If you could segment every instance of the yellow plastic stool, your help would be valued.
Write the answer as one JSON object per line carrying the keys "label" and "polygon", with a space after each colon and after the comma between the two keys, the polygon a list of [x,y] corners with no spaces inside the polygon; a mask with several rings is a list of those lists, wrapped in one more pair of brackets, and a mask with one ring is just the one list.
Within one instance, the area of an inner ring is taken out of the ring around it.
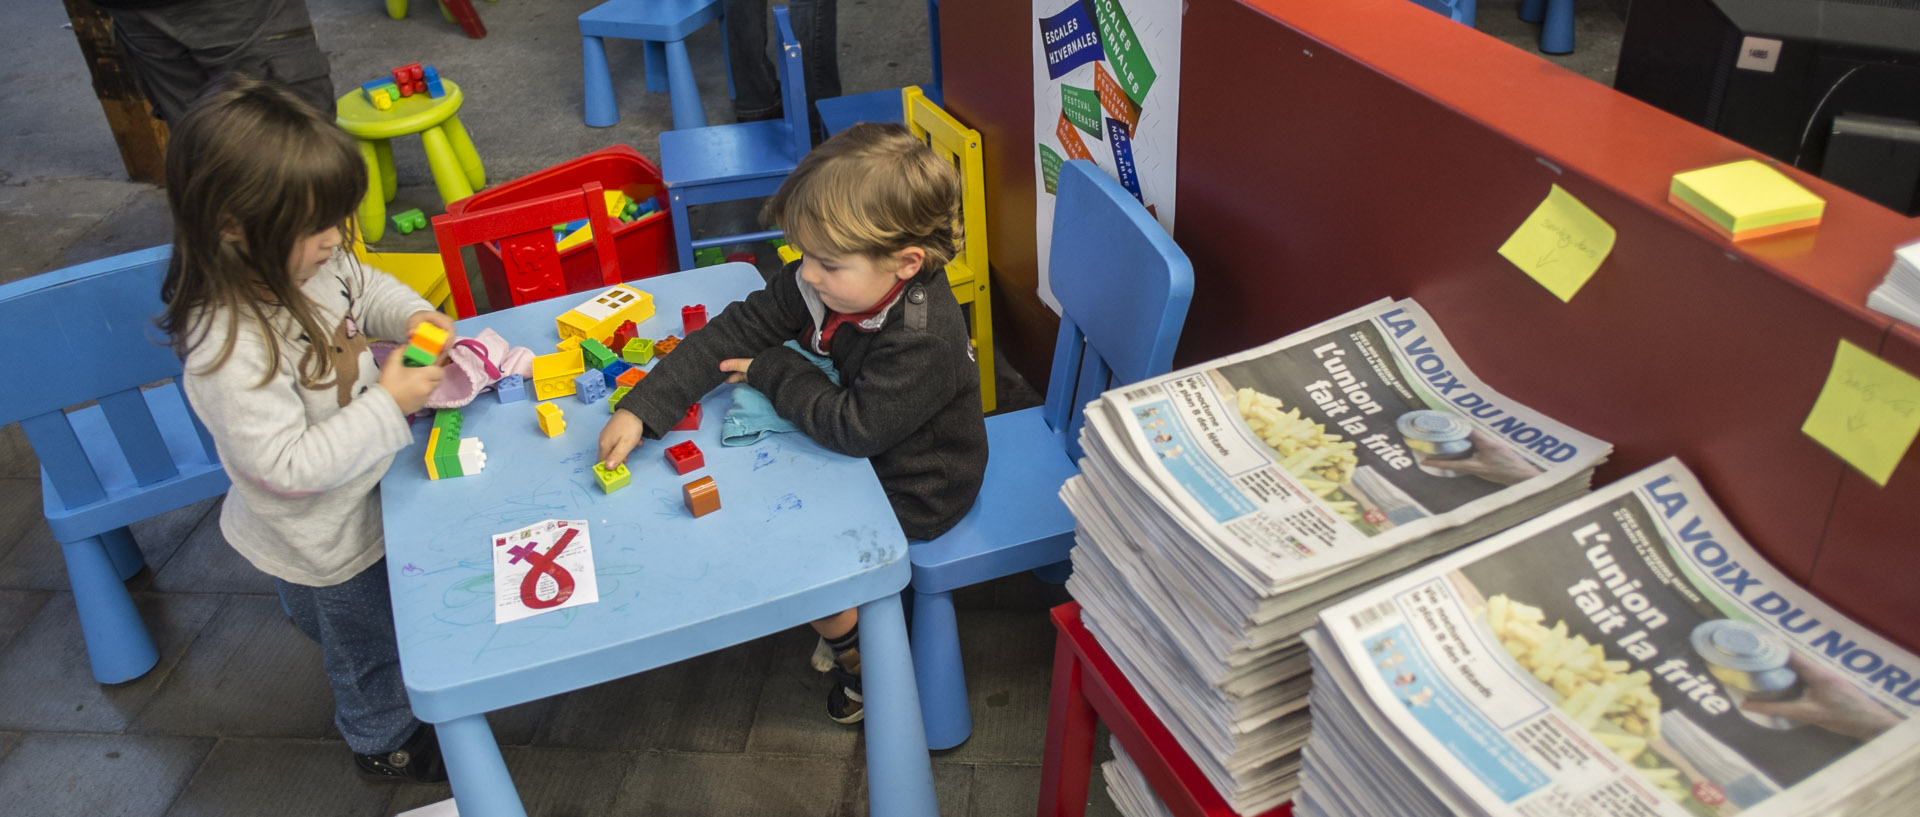
{"label": "yellow plastic stool", "polygon": [[420,295],[437,309],[450,317],[458,318],[441,256],[437,253],[383,253],[367,248],[363,242],[355,242],[353,252],[362,264],[386,271]]}
{"label": "yellow plastic stool", "polygon": [[360,140],[359,148],[369,171],[369,189],[359,209],[360,229],[367,242],[379,241],[385,233],[385,203],[396,195],[396,178],[390,142],[393,137],[419,132],[438,192],[445,205],[467,197],[486,184],[484,167],[467,132],[456,115],[463,100],[461,89],[451,80],[441,79],[446,93],[436,100],[421,92],[399,100],[388,111],[377,110],[357,88],[337,100],[337,125]]}

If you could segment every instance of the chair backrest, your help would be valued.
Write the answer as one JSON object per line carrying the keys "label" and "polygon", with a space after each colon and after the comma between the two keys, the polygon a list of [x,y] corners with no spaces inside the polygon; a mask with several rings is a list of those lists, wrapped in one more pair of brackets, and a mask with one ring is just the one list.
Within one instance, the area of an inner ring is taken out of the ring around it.
{"label": "chair backrest", "polygon": [[1131,194],[1089,160],[1065,161],[1059,174],[1049,271],[1052,292],[1063,308],[1046,403],[1046,418],[1053,429],[1066,435],[1065,444],[1075,460],[1081,455],[1078,436],[1086,404],[1108,389],[1168,372],[1192,294],[1192,266],[1187,258],[1166,232]]}
{"label": "chair backrest", "polygon": [[[159,296],[172,248],[163,246],[100,260],[0,286],[0,347],[9,351],[14,388],[0,389],[0,426],[20,422],[47,476],[67,508],[86,505],[106,497],[101,473],[96,471],[66,414],[66,409],[88,401],[97,401],[136,485],[148,485],[178,476],[179,470],[141,386],[158,381],[179,380],[183,367],[154,321],[164,308]],[[218,463],[214,446],[204,427],[194,418],[205,461]],[[91,434],[85,448],[100,450],[104,441]]]}
{"label": "chair backrest", "polygon": [[602,184],[593,181],[575,190],[533,198],[513,204],[491,207],[458,215],[444,214],[432,218],[434,233],[460,318],[477,315],[460,251],[463,246],[486,241],[498,241],[511,304],[489,304],[492,309],[503,309],[567,294],[567,284],[552,232],[554,225],[587,218],[605,287],[621,283],[618,255]]}
{"label": "chair backrest", "polygon": [[908,129],[943,159],[955,165],[962,178],[962,246],[959,253],[948,265],[952,280],[985,282],[988,269],[988,232],[986,228],[984,170],[982,140],[977,130],[967,128],[941,108],[930,101],[919,86],[907,86],[901,90]]}
{"label": "chair backrest", "polygon": [[811,150],[811,137],[809,92],[806,86],[801,47],[793,31],[786,6],[776,6],[773,11],[781,46],[781,54],[778,66],[784,110],[784,119],[790,130],[790,147],[796,161]]}

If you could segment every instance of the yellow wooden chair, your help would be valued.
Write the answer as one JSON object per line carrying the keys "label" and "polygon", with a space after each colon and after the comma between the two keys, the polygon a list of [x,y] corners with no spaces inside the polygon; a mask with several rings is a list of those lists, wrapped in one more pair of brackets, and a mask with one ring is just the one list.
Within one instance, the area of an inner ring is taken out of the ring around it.
{"label": "yellow wooden chair", "polygon": [[964,306],[970,305],[972,336],[980,373],[983,410],[990,413],[996,406],[995,372],[991,315],[983,156],[980,133],[964,126],[929,100],[917,85],[901,89],[906,124],[911,132],[959,170],[963,181],[962,223],[962,248],[946,269],[956,299]]}

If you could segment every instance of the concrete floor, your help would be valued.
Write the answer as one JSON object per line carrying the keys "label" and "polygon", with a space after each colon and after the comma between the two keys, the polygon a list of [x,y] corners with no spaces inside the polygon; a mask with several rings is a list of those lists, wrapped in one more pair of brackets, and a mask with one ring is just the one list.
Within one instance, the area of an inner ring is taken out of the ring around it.
{"label": "concrete floor", "polygon": [[[39,513],[38,465],[16,426],[0,431],[0,802],[5,813],[48,817],[232,815],[388,815],[448,797],[446,787],[369,784],[357,779],[334,727],[317,651],[281,615],[269,582],[224,545],[215,501],[184,508],[134,526],[150,567],[129,585],[163,653],[159,667],[134,682],[104,688],[91,680],[59,551]],[[540,815],[849,815],[866,813],[862,735],[822,717],[823,681],[806,666],[813,636],[794,630],[640,676],[495,714],[494,727],[530,813]],[[466,89],[465,121],[496,184],[607,145],[627,143],[652,156],[669,117],[666,95],[645,93],[639,51],[629,43],[610,44],[622,120],[607,130],[582,126],[577,15],[597,0],[515,0],[478,4],[491,35],[469,41],[421,1],[409,19],[390,20],[377,0],[307,0],[341,93],[388,66],[417,60],[433,64]],[[167,241],[171,230],[161,189],[127,181],[60,3],[0,3],[0,283]],[[1060,589],[1020,575],[974,588],[959,595],[976,733],[968,743],[933,758],[943,814],[988,817],[1031,813],[1038,789],[1052,641],[1043,610],[1065,599]],[[841,0],[840,59],[848,94],[927,80],[924,4],[916,0]],[[1577,30],[1579,52],[1552,60],[1604,83],[1610,82],[1622,24],[1606,7],[1584,2]],[[710,27],[689,38],[708,115],[713,122],[731,121],[717,31]],[[402,190],[392,207],[440,211],[420,150],[403,140],[394,150]],[[1486,0],[1479,9],[1479,29],[1531,51],[1539,28],[1516,20],[1517,0]],[[383,240],[381,249],[429,251],[432,239],[420,233]],[[1117,813],[1097,784],[1088,814]]]}

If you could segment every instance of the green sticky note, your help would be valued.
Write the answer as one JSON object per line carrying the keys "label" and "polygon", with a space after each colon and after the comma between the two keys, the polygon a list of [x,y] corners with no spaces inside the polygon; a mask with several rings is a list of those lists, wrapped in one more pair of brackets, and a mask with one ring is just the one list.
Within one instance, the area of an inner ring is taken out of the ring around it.
{"label": "green sticky note", "polygon": [[1101,105],[1098,95],[1093,89],[1081,88],[1062,84],[1062,110],[1067,119],[1080,129],[1099,138],[1104,138],[1101,130],[1102,122]]}
{"label": "green sticky note", "polygon": [[1146,96],[1157,78],[1157,74],[1141,45],[1126,14],[1116,0],[1092,0],[1089,4],[1092,8],[1101,39],[1101,44],[1112,67],[1114,76],[1128,96],[1138,105],[1144,106]]}
{"label": "green sticky note", "polygon": [[1614,246],[1617,231],[1556,183],[1546,198],[1499,248],[1499,253],[1563,301],[1569,301],[1592,276]]}
{"label": "green sticky note", "polygon": [[1039,144],[1045,193],[1057,195],[1058,176],[1063,163],[1062,157],[1057,153],[1044,144]]}
{"label": "green sticky note", "polygon": [[1801,430],[1883,487],[1920,430],[1920,379],[1847,341],[1841,339],[1830,374]]}

